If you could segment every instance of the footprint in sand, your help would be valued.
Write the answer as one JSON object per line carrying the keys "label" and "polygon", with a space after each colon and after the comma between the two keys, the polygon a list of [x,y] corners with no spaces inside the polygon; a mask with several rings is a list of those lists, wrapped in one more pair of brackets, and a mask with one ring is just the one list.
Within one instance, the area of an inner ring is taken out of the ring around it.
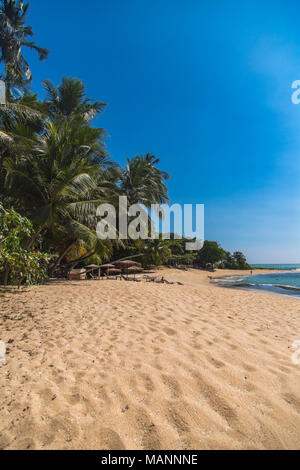
{"label": "footprint in sand", "polygon": [[195,378],[197,382],[200,392],[208,402],[212,409],[226,420],[229,425],[230,425],[237,421],[237,415],[235,411],[230,407],[224,399],[220,397],[216,389],[204,381],[204,379],[199,375],[195,374]]}
{"label": "footprint in sand", "polygon": [[176,335],[176,331],[170,328],[165,328],[164,331],[167,335],[172,336]]}
{"label": "footprint in sand", "polygon": [[300,413],[300,399],[293,395],[294,394],[287,394],[289,393],[282,395],[285,401],[289,404],[294,407],[295,410],[299,413]]}
{"label": "footprint in sand", "polygon": [[168,375],[162,375],[162,381],[164,384],[169,390],[171,394],[172,398],[179,398],[181,393],[181,389],[179,384],[177,380],[173,377]]}

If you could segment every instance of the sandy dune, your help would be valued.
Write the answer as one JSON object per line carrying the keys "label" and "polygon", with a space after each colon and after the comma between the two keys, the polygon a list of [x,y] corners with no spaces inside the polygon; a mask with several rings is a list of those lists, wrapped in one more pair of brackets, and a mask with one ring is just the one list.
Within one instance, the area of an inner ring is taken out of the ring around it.
{"label": "sandy dune", "polygon": [[183,272],[168,270],[163,273],[167,279],[184,282],[185,286],[106,281],[57,282],[0,297],[0,339],[8,343],[7,366],[0,366],[0,448],[9,449],[294,449],[300,449],[300,365],[294,365],[291,359],[293,342],[300,339],[300,301],[267,294],[223,289],[207,283],[207,273],[197,271]]}

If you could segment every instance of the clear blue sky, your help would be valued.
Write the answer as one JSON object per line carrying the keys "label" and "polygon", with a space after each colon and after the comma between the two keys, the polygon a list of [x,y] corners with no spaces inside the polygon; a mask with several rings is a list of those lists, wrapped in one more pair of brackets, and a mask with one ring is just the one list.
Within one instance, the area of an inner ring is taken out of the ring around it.
{"label": "clear blue sky", "polygon": [[152,152],[161,158],[161,167],[170,173],[169,191],[172,203],[204,203],[206,207],[206,238],[219,241],[227,250],[243,250],[251,263],[273,263],[300,262],[300,107],[291,103],[291,83],[300,78],[300,3],[296,1],[216,0],[85,0],[31,0],[28,21],[33,24],[37,44],[50,48],[51,54],[46,62],[39,63],[33,54],[27,54],[34,76],[33,88],[41,94],[40,80],[47,78],[58,84],[63,75],[81,78],[86,85],[88,96],[108,103],[108,108],[96,124],[105,127],[110,136],[107,140],[108,149],[113,159],[123,164],[127,156]]}

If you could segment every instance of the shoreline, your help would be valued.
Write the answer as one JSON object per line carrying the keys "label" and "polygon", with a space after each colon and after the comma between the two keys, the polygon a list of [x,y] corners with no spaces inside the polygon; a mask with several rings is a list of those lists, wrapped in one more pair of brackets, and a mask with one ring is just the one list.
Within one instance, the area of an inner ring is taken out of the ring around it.
{"label": "shoreline", "polygon": [[[287,274],[292,271],[276,270],[272,270],[264,273],[253,271],[252,275],[228,275],[216,277],[210,279],[210,283],[218,287],[223,287],[229,289],[235,289],[259,293],[271,294],[295,299],[296,300],[300,300],[300,287],[276,284],[270,284],[268,288],[264,284],[262,288],[260,284],[251,284],[249,281],[248,283],[234,284],[235,279],[241,281],[245,278],[250,278],[253,276],[268,274]],[[232,284],[229,283],[227,284],[221,282],[226,279],[232,280]],[[299,291],[299,295],[295,294]],[[290,293],[284,292],[289,291]]]}

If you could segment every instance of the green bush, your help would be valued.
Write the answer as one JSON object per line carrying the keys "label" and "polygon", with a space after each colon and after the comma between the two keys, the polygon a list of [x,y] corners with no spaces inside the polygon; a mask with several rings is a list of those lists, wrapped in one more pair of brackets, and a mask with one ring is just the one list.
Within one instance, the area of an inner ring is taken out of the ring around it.
{"label": "green bush", "polygon": [[37,251],[32,251],[24,247],[34,232],[30,221],[13,210],[5,210],[0,202],[0,283],[5,285],[10,284],[10,285],[25,286],[43,283],[47,277],[47,269],[48,255]]}

